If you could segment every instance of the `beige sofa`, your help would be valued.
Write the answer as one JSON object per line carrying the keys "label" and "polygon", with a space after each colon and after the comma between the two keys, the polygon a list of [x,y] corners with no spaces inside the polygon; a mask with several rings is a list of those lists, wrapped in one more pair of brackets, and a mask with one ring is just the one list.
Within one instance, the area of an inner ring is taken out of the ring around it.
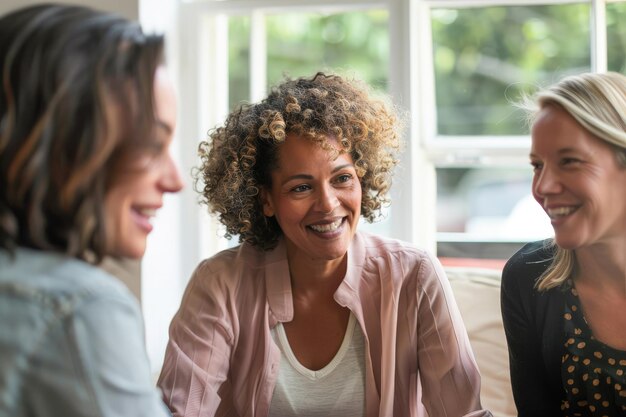
{"label": "beige sofa", "polygon": [[500,285],[501,271],[497,269],[486,269],[474,267],[455,267],[447,266],[445,268],[466,327],[470,340],[482,376],[481,400],[483,407],[490,410],[495,417],[512,417],[517,415],[512,396],[509,372],[508,353],[502,322],[500,306]]}

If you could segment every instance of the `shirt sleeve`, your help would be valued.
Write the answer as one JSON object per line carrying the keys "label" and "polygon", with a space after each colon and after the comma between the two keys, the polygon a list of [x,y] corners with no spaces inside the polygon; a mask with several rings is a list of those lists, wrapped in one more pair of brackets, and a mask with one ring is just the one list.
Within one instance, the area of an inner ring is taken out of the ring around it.
{"label": "shirt sleeve", "polygon": [[227,306],[228,291],[218,280],[212,279],[209,266],[205,263],[199,266],[194,273],[187,288],[180,307],[170,326],[168,343],[163,366],[157,385],[162,389],[165,401],[175,417],[210,417],[215,415],[221,401],[220,388],[227,380],[233,343],[232,321]]}
{"label": "shirt sleeve", "polygon": [[67,300],[67,309],[62,306],[57,310],[63,312],[59,320],[55,318],[49,332],[37,347],[27,384],[28,405],[33,415],[75,417],[81,416],[108,417],[134,416],[141,417],[165,417],[170,415],[152,381],[149,363],[145,349],[143,324],[138,304],[130,294],[113,291],[103,295],[99,293],[82,298],[76,304]]}
{"label": "shirt sleeve", "polygon": [[535,324],[534,312],[531,301],[533,294],[533,285],[538,276],[534,276],[535,272],[523,267],[526,261],[518,254],[506,263],[502,276],[501,305],[504,328],[508,344],[512,389],[519,417],[552,417],[561,414],[558,399],[550,398],[553,394],[542,356],[542,347],[540,334]]}
{"label": "shirt sleeve", "polygon": [[422,388],[422,402],[430,416],[453,417],[491,417],[491,412],[482,409],[480,402],[480,376],[462,319],[454,298],[451,287],[441,266],[435,258],[430,257],[422,260],[418,273],[418,361],[420,380]]}

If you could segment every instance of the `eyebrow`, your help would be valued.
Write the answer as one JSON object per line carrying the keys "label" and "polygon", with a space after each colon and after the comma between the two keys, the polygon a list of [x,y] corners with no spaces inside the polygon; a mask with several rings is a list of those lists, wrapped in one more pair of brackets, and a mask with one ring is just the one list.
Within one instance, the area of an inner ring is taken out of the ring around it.
{"label": "eyebrow", "polygon": [[[282,183],[283,185],[289,182],[290,181],[299,179],[312,180],[314,176],[307,174],[297,174],[289,177],[285,179]],[[347,163],[349,164],[344,164],[336,166],[330,173],[334,173],[348,167],[353,167],[353,164]]]}
{"label": "eyebrow", "polygon": [[[558,150],[557,153],[558,154],[560,155],[569,153],[574,152],[580,152],[582,151],[575,148],[570,147],[566,147]],[[537,157],[537,155],[533,153],[530,153],[529,156],[530,158]]]}

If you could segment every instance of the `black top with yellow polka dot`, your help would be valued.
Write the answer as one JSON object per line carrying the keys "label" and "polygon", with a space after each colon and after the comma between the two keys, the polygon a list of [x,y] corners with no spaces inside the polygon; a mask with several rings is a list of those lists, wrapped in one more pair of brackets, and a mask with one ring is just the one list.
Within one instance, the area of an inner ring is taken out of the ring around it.
{"label": "black top with yellow polka dot", "polygon": [[595,339],[584,317],[578,296],[575,288],[570,282],[570,288],[565,297],[566,302],[564,316],[566,340],[565,346],[566,351],[562,358],[562,378],[566,396],[562,403],[561,408],[565,416],[615,417],[626,416],[626,352],[615,349]]}

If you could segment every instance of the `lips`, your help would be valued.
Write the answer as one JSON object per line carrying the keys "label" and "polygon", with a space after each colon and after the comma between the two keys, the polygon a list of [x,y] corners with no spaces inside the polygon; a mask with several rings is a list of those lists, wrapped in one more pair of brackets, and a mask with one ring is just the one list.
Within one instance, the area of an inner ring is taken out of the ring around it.
{"label": "lips", "polygon": [[158,209],[157,207],[132,207],[131,209],[133,216],[134,221],[137,225],[148,233],[152,231],[153,227],[151,223],[151,219],[155,216]]}

